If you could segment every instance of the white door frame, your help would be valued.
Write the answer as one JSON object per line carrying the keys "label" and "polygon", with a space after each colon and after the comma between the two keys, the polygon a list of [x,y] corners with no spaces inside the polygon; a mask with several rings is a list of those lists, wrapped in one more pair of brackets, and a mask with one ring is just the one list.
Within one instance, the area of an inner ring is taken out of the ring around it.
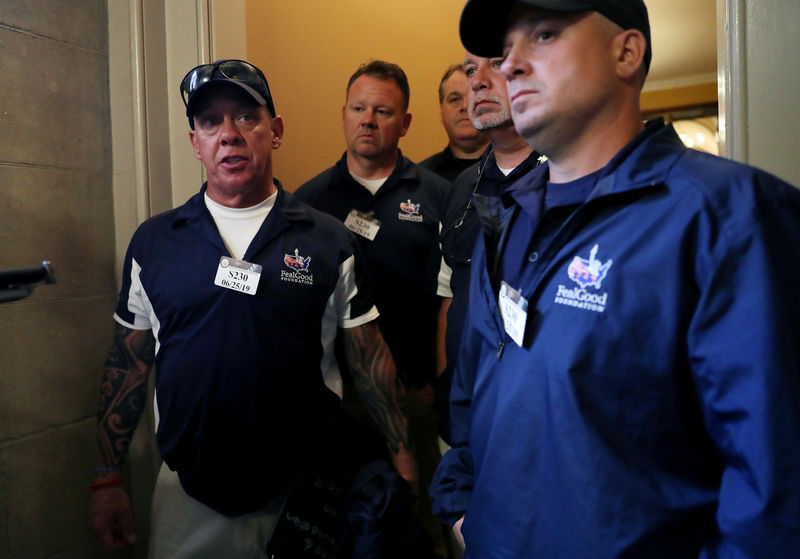
{"label": "white door frame", "polygon": [[745,29],[745,0],[717,0],[718,94],[719,118],[719,140],[720,154],[728,158],[747,162],[747,115]]}

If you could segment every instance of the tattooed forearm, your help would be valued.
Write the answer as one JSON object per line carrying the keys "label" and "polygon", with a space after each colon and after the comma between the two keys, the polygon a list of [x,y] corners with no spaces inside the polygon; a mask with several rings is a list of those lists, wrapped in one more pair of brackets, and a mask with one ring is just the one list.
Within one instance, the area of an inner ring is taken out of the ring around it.
{"label": "tattooed forearm", "polygon": [[116,467],[120,465],[128,449],[134,430],[145,409],[147,396],[147,378],[152,368],[155,351],[155,342],[151,330],[132,330],[117,324],[114,336],[114,340],[104,367],[98,406],[98,425],[97,436],[101,465]]}
{"label": "tattooed forearm", "polygon": [[389,349],[375,323],[368,324],[343,330],[345,352],[359,395],[367,410],[381,431],[391,451],[396,453],[402,448],[409,449],[407,418],[401,406],[401,402],[404,397],[404,389],[396,374],[396,368]]}

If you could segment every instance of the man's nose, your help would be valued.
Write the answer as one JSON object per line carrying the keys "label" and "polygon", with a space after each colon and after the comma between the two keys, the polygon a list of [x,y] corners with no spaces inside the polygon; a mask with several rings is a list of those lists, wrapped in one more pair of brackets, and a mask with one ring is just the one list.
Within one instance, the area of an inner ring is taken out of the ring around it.
{"label": "man's nose", "polygon": [[500,68],[501,72],[508,82],[516,77],[530,72],[530,65],[522,53],[522,47],[519,41],[515,41],[506,55]]}
{"label": "man's nose", "polygon": [[365,127],[372,128],[377,127],[375,116],[375,112],[369,108],[367,111],[366,109],[362,115],[360,124]]}
{"label": "man's nose", "polygon": [[220,126],[220,140],[224,145],[237,144],[242,141],[242,137],[234,118],[225,117]]}
{"label": "man's nose", "polygon": [[476,92],[480,90],[488,87],[487,82],[489,81],[487,72],[483,69],[479,67],[471,77],[469,84],[471,89]]}

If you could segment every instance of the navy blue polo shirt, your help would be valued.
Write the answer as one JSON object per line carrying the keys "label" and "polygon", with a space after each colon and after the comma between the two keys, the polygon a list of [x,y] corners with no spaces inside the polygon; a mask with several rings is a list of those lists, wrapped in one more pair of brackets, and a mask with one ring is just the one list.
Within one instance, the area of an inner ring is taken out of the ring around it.
{"label": "navy blue polo shirt", "polygon": [[481,226],[472,201],[473,193],[497,197],[501,195],[505,190],[538,165],[539,153],[533,152],[508,175],[504,175],[497,165],[490,147],[480,161],[461,174],[455,182],[447,200],[446,211],[441,234],[442,252],[443,258],[451,270],[450,287],[453,299],[447,315],[446,351],[448,364],[454,364],[458,354],[458,346],[466,315],[469,287],[471,257]]}
{"label": "navy blue polo shirt", "polygon": [[449,181],[453,182],[463,171],[474,164],[479,162],[481,158],[457,158],[448,145],[440,152],[434,154],[419,162],[418,165]]}
{"label": "navy blue polo shirt", "polygon": [[372,291],[380,316],[381,331],[391,351],[401,377],[409,387],[417,387],[431,381],[435,375],[435,342],[440,299],[436,294],[441,262],[439,243],[439,228],[450,183],[413,163],[399,153],[395,169],[375,195],[353,179],[348,170],[345,153],[338,163],[304,184],[294,193],[298,198],[344,222],[351,210],[371,215],[380,222],[380,228],[373,241],[357,234],[358,241],[367,260]]}
{"label": "navy blue polo shirt", "polygon": [[448,196],[441,235],[442,257],[451,270],[449,285],[452,299],[447,315],[447,325],[445,337],[445,347],[447,366],[436,382],[436,398],[439,422],[439,434],[445,441],[450,442],[449,425],[449,401],[450,385],[465,322],[469,298],[470,266],[473,250],[482,227],[471,197],[476,193],[485,196],[499,197],[508,187],[538,165],[539,153],[533,152],[506,176],[498,167],[490,146],[479,161],[458,176]]}
{"label": "navy blue polo shirt", "polygon": [[214,282],[221,257],[229,254],[203,199],[205,187],[184,205],[143,222],[132,238],[125,259],[123,282],[115,315],[117,322],[135,329],[152,329],[157,343],[155,365],[158,416],[157,441],[163,459],[179,475],[185,492],[225,515],[237,515],[259,509],[286,489],[294,466],[312,445],[319,423],[339,407],[340,399],[331,388],[336,386],[335,371],[322,365],[330,362],[336,327],[353,327],[377,317],[358,257],[359,248],[354,236],[333,218],[310,208],[279,188],[276,202],[242,258],[263,268],[255,296],[217,286]]}

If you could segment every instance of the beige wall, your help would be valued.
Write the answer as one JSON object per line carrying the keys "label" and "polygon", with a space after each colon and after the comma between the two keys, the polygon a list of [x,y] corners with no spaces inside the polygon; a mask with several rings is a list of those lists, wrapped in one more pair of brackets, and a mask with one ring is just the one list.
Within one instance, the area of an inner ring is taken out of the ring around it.
{"label": "beige wall", "polygon": [[[450,63],[464,57],[456,29],[464,0],[410,0],[403,4],[370,0],[301,0],[293,3],[246,0],[247,22],[247,56],[268,73],[278,112],[286,119],[287,132],[284,144],[276,155],[276,174],[290,191],[337,160],[344,148],[339,119],[347,77],[361,62],[379,57],[400,64],[407,72],[411,85],[411,111],[414,116],[408,136],[400,141],[401,150],[415,161],[443,148],[447,139],[439,122],[436,86],[442,71]],[[796,131],[800,125],[800,113],[794,106],[800,71],[785,61],[794,59],[792,48],[800,39],[800,4],[795,0],[718,0],[720,40],[720,92],[722,137],[727,156],[767,169],[794,183],[800,185],[800,161],[796,156],[800,142]]]}
{"label": "beige wall", "polygon": [[100,367],[112,336],[110,314],[115,298],[111,170],[106,1],[102,0],[6,0],[0,3],[0,146],[0,269],[28,267],[50,258],[59,283],[38,287],[30,298],[0,305],[0,559],[83,559],[98,557],[86,528],[88,489],[93,464],[95,412]]}
{"label": "beige wall", "polygon": [[410,111],[413,116],[409,134],[399,142],[403,153],[417,162],[447,145],[447,137],[440,122],[437,87],[442,73],[451,63],[463,61],[464,52],[458,37],[458,20],[464,0],[408,0],[402,3],[370,0],[298,0],[294,2],[268,2],[261,0],[247,0],[247,51],[249,59],[262,68],[268,77],[278,113],[286,120],[285,142],[275,156],[276,175],[288,190],[292,190],[339,159],[345,148],[341,128],[341,113],[347,79],[360,64],[371,59],[382,59],[399,64],[407,74],[411,88]]}

